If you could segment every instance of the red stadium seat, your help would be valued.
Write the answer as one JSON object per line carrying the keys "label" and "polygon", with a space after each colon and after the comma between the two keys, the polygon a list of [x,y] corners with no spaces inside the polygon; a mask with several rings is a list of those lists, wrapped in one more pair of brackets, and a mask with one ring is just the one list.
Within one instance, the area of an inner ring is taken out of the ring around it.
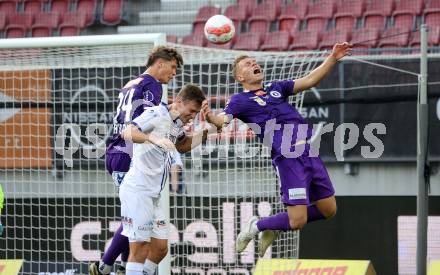
{"label": "red stadium seat", "polygon": [[102,8],[101,23],[107,25],[116,25],[120,23],[122,17],[123,7],[123,0],[103,0],[102,4]]}
{"label": "red stadium seat", "polygon": [[0,31],[2,31],[6,28],[7,18],[6,14],[2,12],[0,12]]}
{"label": "red stadium seat", "polygon": [[335,18],[335,28],[338,29],[351,30],[356,27],[356,17],[348,16],[343,16]]}
{"label": "red stadium seat", "polygon": [[290,43],[290,37],[289,32],[285,31],[277,31],[279,32],[266,33],[264,41],[260,48],[260,50],[265,51],[287,51]]}
{"label": "red stadium seat", "polygon": [[408,45],[409,39],[409,33],[404,29],[397,27],[392,27],[394,28],[390,28],[383,32],[382,37],[385,37],[381,39],[380,38],[379,45],[377,45],[381,48],[392,48],[405,47]]}
{"label": "red stadium seat", "polygon": [[170,43],[177,43],[178,39],[178,37],[174,35],[166,35],[166,41]]}
{"label": "red stadium seat", "polygon": [[17,3],[21,0],[2,0],[4,1],[0,1],[0,12],[2,12],[9,16],[11,14],[12,14],[16,13],[17,9]]}
{"label": "red stadium seat", "polygon": [[27,31],[25,27],[20,25],[13,25],[7,27],[5,32],[6,32],[5,36],[7,37],[5,38],[22,38],[26,36],[26,33]]}
{"label": "red stadium seat", "polygon": [[317,49],[320,41],[320,31],[316,30],[303,30],[305,31],[298,32],[293,39],[293,41],[289,48],[289,50],[313,50]]}
{"label": "red stadium seat", "polygon": [[353,32],[352,35],[351,43],[353,44],[354,48],[354,49],[363,48],[371,48],[376,47],[379,41],[379,38],[380,32],[378,29],[374,28],[362,28]]}
{"label": "red stadium seat", "polygon": [[386,17],[381,15],[370,15],[364,19],[364,27],[367,28],[373,28],[380,29],[380,30],[384,29],[386,22]]}
{"label": "red stadium seat", "polygon": [[254,19],[249,21],[249,32],[252,32],[264,34],[270,30],[270,21],[266,20],[262,19]]}
{"label": "red stadium seat", "polygon": [[435,12],[440,12],[440,1],[436,0],[426,0],[426,6],[424,12],[425,14]]}
{"label": "red stadium seat", "polygon": [[57,13],[40,13],[40,16],[36,17],[35,18],[34,24],[32,25],[31,34],[32,37],[45,37],[52,36],[52,35],[53,30],[57,28],[60,22],[60,15]]}
{"label": "red stadium seat", "polygon": [[62,16],[69,11],[69,0],[52,0],[50,6],[50,11],[53,13],[58,13]]}
{"label": "red stadium seat", "polygon": [[306,18],[306,19],[317,18],[323,18],[328,19],[332,18],[335,11],[335,3],[331,0],[320,0],[322,1],[313,2],[309,2],[308,7],[308,12]]}
{"label": "red stadium seat", "polygon": [[392,13],[394,8],[394,0],[371,0],[367,2],[366,10],[364,14],[365,18],[366,17],[373,15],[380,15],[385,17],[387,16],[391,16]]}
{"label": "red stadium seat", "polygon": [[94,23],[95,19],[95,13],[97,5],[97,0],[77,0],[78,2],[77,1],[76,11],[79,13],[85,14],[86,18],[86,26],[92,25]]}
{"label": "red stadium seat", "polygon": [[276,20],[280,11],[277,6],[270,3],[263,3],[259,5],[254,7],[251,11],[251,16],[249,20],[261,19],[265,20],[272,21]]}
{"label": "red stadium seat", "polygon": [[205,37],[204,34],[189,34],[191,35],[184,36],[182,40],[182,44],[202,47],[206,45],[206,41],[207,42]]}
{"label": "red stadium seat", "polygon": [[79,35],[81,29],[85,27],[87,18],[86,14],[82,13],[73,12],[69,12],[65,14],[64,15],[62,21],[62,22],[59,27],[59,32],[60,36],[74,36]]}
{"label": "red stadium seat", "polygon": [[[440,27],[438,26],[436,27],[430,28],[429,32],[428,33],[428,46],[432,46],[439,45],[440,43]],[[410,47],[420,47],[420,42],[421,38],[420,37],[420,31],[416,31],[418,32],[413,33],[409,44]]]}
{"label": "red stadium seat", "polygon": [[431,27],[435,27],[440,25],[440,12],[438,13],[437,13],[432,12],[425,15],[425,24],[426,24]]}
{"label": "red stadium seat", "polygon": [[394,26],[399,28],[404,31],[409,31],[413,29],[414,23],[416,19],[413,15],[409,14],[399,14],[395,16],[393,20],[394,22]]}
{"label": "red stadium seat", "polygon": [[338,0],[336,3],[336,12],[334,17],[336,18],[341,17],[346,17],[346,16],[358,18],[361,17],[365,9],[365,0]]}
{"label": "red stadium seat", "polygon": [[193,23],[193,29],[192,33],[195,34],[203,34],[204,32],[204,28],[205,22],[196,22],[198,23]]}
{"label": "red stadium seat", "polygon": [[332,49],[335,44],[337,43],[346,42],[350,41],[350,33],[348,30],[340,29],[332,29],[322,34],[322,40],[320,44],[319,45],[319,49],[323,50],[326,49]]}
{"label": "red stadium seat", "polygon": [[263,34],[259,33],[243,33],[237,36],[235,44],[233,45],[233,49],[237,50],[241,50],[258,51],[262,42]]}
{"label": "red stadium seat", "polygon": [[81,28],[73,24],[72,25],[66,24],[61,24],[59,27],[59,35],[62,36],[77,36],[80,34]]}
{"label": "red stadium seat", "polygon": [[255,0],[237,0],[237,5],[241,7],[241,8],[246,10],[246,13],[249,14],[252,8],[257,5],[257,1]]}
{"label": "red stadium seat", "polygon": [[287,5],[282,8],[280,17],[279,18],[280,23],[285,20],[289,20],[293,19],[296,20],[300,20],[304,19],[307,12],[308,6],[307,1],[306,1],[297,0],[292,3]]}
{"label": "red stadium seat", "polygon": [[236,31],[238,34],[241,30],[242,22],[246,21],[248,17],[247,10],[247,9],[241,6],[237,5],[229,5],[226,9],[224,13],[224,15],[232,20],[234,24]]}
{"label": "red stadium seat", "polygon": [[289,32],[292,36],[297,32],[298,32],[300,24],[300,20],[298,19],[293,18],[291,19],[284,19],[280,21],[279,22],[279,30],[281,31],[285,31]]}
{"label": "red stadium seat", "polygon": [[395,9],[393,13],[393,17],[395,17],[398,15],[410,15],[412,16],[419,15],[422,13],[424,2],[423,0],[396,0],[395,7]]}
{"label": "red stadium seat", "polygon": [[28,13],[37,14],[43,11],[43,8],[44,4],[48,1],[44,0],[25,0],[24,5],[24,12]]}
{"label": "red stadium seat", "polygon": [[324,18],[312,18],[307,21],[307,30],[315,30],[321,32],[326,30],[327,22],[328,20]]}
{"label": "red stadium seat", "polygon": [[266,3],[272,5],[273,7],[274,5],[277,11],[277,14],[279,14],[284,5],[284,0],[265,0],[261,3]]}
{"label": "red stadium seat", "polygon": [[24,13],[14,13],[9,15],[8,26],[8,27],[23,26],[26,31],[30,29],[33,23],[34,17],[32,14]]}
{"label": "red stadium seat", "polygon": [[213,6],[202,6],[198,11],[198,12],[194,21],[194,23],[205,22],[211,17],[214,15],[221,14],[221,10],[219,7]]}

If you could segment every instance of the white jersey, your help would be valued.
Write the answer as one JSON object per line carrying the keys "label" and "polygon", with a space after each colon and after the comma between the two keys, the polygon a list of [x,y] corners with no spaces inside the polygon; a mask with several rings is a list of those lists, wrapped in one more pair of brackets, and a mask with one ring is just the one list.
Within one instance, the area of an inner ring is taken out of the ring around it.
{"label": "white jersey", "polygon": [[[150,143],[148,144],[134,144],[131,166],[125,177],[121,188],[126,188],[133,191],[138,191],[152,197],[159,197],[160,193],[163,188],[168,176],[171,167],[172,157],[170,152],[156,145]],[[148,108],[139,116],[132,121],[132,124],[138,127],[142,132],[151,134],[157,137],[170,139],[174,143],[184,137],[183,122],[179,119],[173,120],[170,115],[166,104],[162,103],[160,105]]]}

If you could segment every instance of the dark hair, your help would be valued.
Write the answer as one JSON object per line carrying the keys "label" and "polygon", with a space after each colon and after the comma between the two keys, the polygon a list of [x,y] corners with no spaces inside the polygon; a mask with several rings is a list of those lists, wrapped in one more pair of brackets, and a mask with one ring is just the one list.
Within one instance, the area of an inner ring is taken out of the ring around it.
{"label": "dark hair", "polygon": [[238,63],[244,59],[251,57],[247,55],[240,55],[238,56],[234,59],[234,61],[232,67],[232,74],[234,78],[235,79],[236,79],[236,75],[237,71]]}
{"label": "dark hair", "polygon": [[199,104],[203,104],[202,103],[206,98],[205,94],[204,93],[198,86],[192,84],[188,84],[183,87],[177,95],[179,97],[184,101],[195,101]]}
{"label": "dark hair", "polygon": [[164,59],[168,61],[175,60],[177,64],[177,68],[180,68],[183,64],[183,60],[182,56],[178,53],[176,49],[170,47],[164,46],[158,46],[154,48],[153,49],[148,58],[147,64],[146,66],[147,68],[151,66],[159,59]]}

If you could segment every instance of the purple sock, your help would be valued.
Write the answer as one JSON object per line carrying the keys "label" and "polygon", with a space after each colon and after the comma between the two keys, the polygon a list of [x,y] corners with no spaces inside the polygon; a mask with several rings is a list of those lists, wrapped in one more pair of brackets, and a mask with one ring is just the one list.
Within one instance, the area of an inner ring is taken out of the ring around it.
{"label": "purple sock", "polygon": [[[257,223],[257,227],[260,232],[266,230],[276,230],[289,231],[293,229],[290,226],[289,220],[287,212],[283,212],[278,214],[260,219]],[[318,220],[325,219],[325,218],[315,205],[312,205],[307,207],[307,215],[308,213],[307,222],[309,223]]]}
{"label": "purple sock", "polygon": [[308,223],[319,220],[324,219],[326,218],[323,215],[316,206],[317,205],[310,205],[309,207],[308,205],[307,212],[308,215],[307,219],[307,223]]}
{"label": "purple sock", "polygon": [[290,227],[289,220],[287,212],[283,212],[275,215],[263,218],[262,218],[257,222],[257,226],[259,231],[270,230],[276,230],[289,231],[293,229]]}
{"label": "purple sock", "polygon": [[112,266],[115,262],[118,256],[125,251],[129,251],[129,242],[127,237],[122,235],[121,234],[121,233],[123,229],[122,224],[121,224],[117,231],[115,233],[110,246],[104,254],[102,258],[102,261],[106,264]]}

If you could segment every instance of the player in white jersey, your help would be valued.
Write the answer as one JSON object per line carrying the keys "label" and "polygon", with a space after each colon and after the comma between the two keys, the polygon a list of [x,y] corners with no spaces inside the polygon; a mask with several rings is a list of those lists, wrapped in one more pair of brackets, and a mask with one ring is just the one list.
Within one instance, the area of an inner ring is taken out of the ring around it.
{"label": "player in white jersey", "polygon": [[153,274],[159,262],[164,258],[168,251],[168,226],[164,218],[161,205],[160,195],[168,176],[171,164],[172,151],[176,149],[181,153],[189,151],[207,138],[208,129],[196,133],[191,136],[184,134],[183,126],[192,120],[204,105],[204,111],[207,107],[204,93],[195,85],[186,85],[178,94],[174,103],[169,106],[163,103],[155,107],[148,108],[127,127],[122,133],[123,138],[134,143],[132,163],[130,169],[126,175],[120,188],[121,212],[123,227],[123,235],[129,237],[130,247],[130,253],[126,269],[126,275],[132,275]]}

